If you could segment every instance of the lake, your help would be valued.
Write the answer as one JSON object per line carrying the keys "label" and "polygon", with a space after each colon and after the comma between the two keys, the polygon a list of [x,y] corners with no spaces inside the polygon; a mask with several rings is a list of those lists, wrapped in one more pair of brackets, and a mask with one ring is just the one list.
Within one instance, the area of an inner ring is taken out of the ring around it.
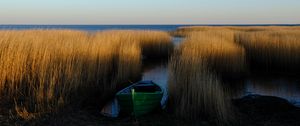
{"label": "lake", "polygon": [[113,30],[111,29],[118,30],[122,29],[141,30],[156,30],[171,31],[177,29],[178,27],[185,26],[271,26],[269,25],[276,26],[300,26],[297,24],[293,25],[287,24],[260,24],[250,25],[246,24],[236,25],[213,25],[215,24],[207,25],[193,25],[188,24],[184,25],[0,25],[0,30],[10,29],[11,30],[17,30],[36,29],[66,29],[79,30],[90,31],[109,30]]}
{"label": "lake", "polygon": [[126,29],[135,30],[156,30],[171,31],[181,26],[190,26],[188,25],[0,25],[0,30],[8,29],[11,30],[19,30],[38,29],[70,29],[75,30],[92,31],[111,30],[122,30]]}

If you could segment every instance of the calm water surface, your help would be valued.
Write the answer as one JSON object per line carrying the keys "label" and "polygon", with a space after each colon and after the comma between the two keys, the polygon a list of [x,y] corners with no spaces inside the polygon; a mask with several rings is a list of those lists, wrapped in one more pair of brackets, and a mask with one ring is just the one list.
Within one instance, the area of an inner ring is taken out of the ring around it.
{"label": "calm water surface", "polygon": [[[142,30],[156,30],[171,31],[177,29],[178,27],[185,26],[195,26],[193,25],[188,24],[184,25],[1,25],[0,23],[0,30],[18,30],[37,29],[70,29],[74,30],[93,31],[108,30],[117,29],[121,29]],[[209,25],[196,25],[199,26],[269,26],[268,24],[264,24],[246,25],[216,25],[213,24]],[[279,24],[275,26],[300,26],[299,24],[290,25],[288,24]],[[275,24],[271,24],[272,26]]]}
{"label": "calm water surface", "polygon": [[0,30],[19,30],[38,29],[70,29],[75,30],[92,31],[111,30],[122,30],[126,29],[135,30],[156,30],[171,31],[176,29],[181,26],[189,26],[187,25],[0,25]]}

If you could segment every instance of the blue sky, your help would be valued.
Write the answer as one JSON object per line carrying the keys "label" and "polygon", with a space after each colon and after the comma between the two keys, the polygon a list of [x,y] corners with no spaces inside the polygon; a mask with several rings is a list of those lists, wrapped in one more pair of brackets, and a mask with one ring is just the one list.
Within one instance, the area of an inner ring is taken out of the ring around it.
{"label": "blue sky", "polygon": [[146,0],[67,0],[0,0],[0,24],[300,24],[300,0]]}

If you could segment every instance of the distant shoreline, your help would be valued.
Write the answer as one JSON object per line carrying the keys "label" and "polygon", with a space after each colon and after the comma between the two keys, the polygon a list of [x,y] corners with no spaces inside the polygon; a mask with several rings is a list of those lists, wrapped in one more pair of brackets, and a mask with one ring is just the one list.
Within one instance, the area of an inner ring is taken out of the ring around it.
{"label": "distant shoreline", "polygon": [[51,25],[45,24],[36,24],[38,25],[30,24],[11,24],[13,25],[5,24],[0,25],[0,30],[21,30],[40,29],[48,29],[46,30],[54,29],[68,29],[75,30],[90,31],[94,31],[113,30],[152,30],[169,31],[173,31],[183,26],[217,26],[215,27],[224,26],[239,26],[243,27],[258,26],[287,26],[291,27],[296,26],[300,26],[300,24],[176,24],[170,24],[166,25],[162,24],[143,24],[145,25],[140,24],[134,25],[135,24],[117,25],[94,25],[80,24],[76,25],[70,24],[65,25],[61,24],[59,25],[49,24]]}
{"label": "distant shoreline", "polygon": [[0,26],[300,26],[300,24],[0,24]]}

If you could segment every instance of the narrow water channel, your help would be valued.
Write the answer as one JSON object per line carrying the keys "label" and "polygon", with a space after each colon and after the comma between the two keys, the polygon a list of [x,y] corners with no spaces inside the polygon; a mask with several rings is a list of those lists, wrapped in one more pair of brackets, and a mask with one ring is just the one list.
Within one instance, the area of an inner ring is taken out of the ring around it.
{"label": "narrow water channel", "polygon": [[[151,80],[158,84],[160,86],[161,86],[164,92],[164,95],[161,102],[162,106],[165,107],[165,101],[167,100],[168,96],[168,83],[167,85],[168,77],[168,66],[167,68],[168,62],[165,60],[158,60],[160,61],[155,61],[147,62],[143,63],[143,73],[142,80]],[[178,46],[181,42],[183,38],[175,37],[174,37],[172,42],[173,42],[175,46]]]}

